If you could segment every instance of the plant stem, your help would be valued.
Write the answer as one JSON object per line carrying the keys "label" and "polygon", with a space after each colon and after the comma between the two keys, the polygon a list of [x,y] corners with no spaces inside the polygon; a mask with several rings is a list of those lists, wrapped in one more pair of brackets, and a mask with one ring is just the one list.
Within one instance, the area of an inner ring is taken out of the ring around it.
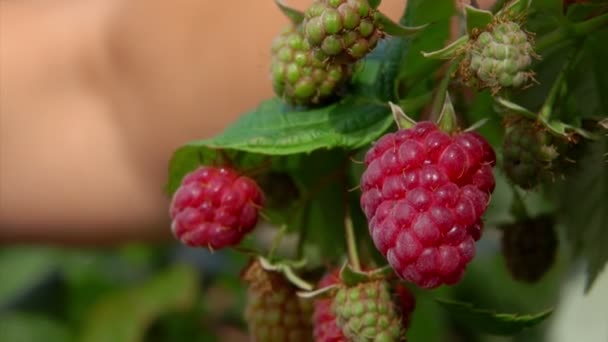
{"label": "plant stem", "polygon": [[573,31],[576,36],[582,36],[587,35],[599,29],[608,27],[608,12],[593,18],[573,25]]}
{"label": "plant stem", "polygon": [[357,249],[356,239],[355,236],[353,223],[348,208],[346,208],[346,212],[344,220],[345,230],[347,243],[347,247],[350,265],[356,271],[360,271],[361,267]]}
{"label": "plant stem", "polygon": [[535,47],[536,51],[541,54],[548,49],[556,45],[563,43],[571,43],[576,38],[585,36],[599,29],[606,27],[608,24],[608,13],[606,13],[589,20],[571,25],[563,26],[544,36],[536,42]]}
{"label": "plant stem", "polygon": [[287,230],[287,225],[282,225],[279,229],[279,230],[273,240],[271,246],[268,256],[268,260],[272,261],[273,260],[276,253],[276,251],[279,247],[282,240]]}
{"label": "plant stem", "polygon": [[567,57],[555,80],[543,105],[539,113],[539,118],[546,122],[548,122],[552,113],[552,109],[558,97],[561,87],[563,86],[566,75],[567,74],[574,56],[580,49],[572,49],[572,50]]}

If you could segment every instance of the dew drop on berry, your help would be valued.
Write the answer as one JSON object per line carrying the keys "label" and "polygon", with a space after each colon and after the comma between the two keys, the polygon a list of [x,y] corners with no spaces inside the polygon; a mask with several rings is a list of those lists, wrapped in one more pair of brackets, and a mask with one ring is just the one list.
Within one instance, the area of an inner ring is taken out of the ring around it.
{"label": "dew drop on berry", "polygon": [[456,180],[463,176],[467,169],[468,163],[467,155],[463,149],[459,145],[455,144],[450,144],[441,154],[439,158],[438,163],[445,171],[450,180]]}
{"label": "dew drop on berry", "polygon": [[384,199],[396,199],[403,198],[406,192],[406,188],[403,182],[403,177],[400,175],[394,175],[388,177],[384,182],[382,189],[382,195]]}
{"label": "dew drop on berry", "polygon": [[405,200],[399,200],[396,205],[393,212],[393,216],[396,222],[400,227],[405,228],[409,228],[416,217],[419,213]]}
{"label": "dew drop on berry", "polygon": [[439,171],[436,166],[432,165],[425,165],[420,171],[420,185],[425,188],[429,190],[434,190],[447,182],[448,180],[445,174]]}
{"label": "dew drop on berry", "polygon": [[432,194],[430,191],[420,187],[413,189],[406,194],[406,199],[416,210],[423,211],[427,210],[430,206],[433,200]]}
{"label": "dew drop on berry", "polygon": [[413,140],[408,140],[399,145],[398,155],[399,161],[403,169],[407,170],[420,166],[424,161],[425,155],[423,146],[417,142]]}
{"label": "dew drop on berry", "polygon": [[411,232],[407,231],[401,231],[397,239],[395,247],[393,249],[400,261],[407,263],[412,262],[422,252],[423,246],[420,242]]}
{"label": "dew drop on berry", "polygon": [[474,257],[475,255],[475,246],[474,241],[472,237],[468,236],[464,241],[460,243],[457,247],[459,251],[462,260],[466,263],[470,262]]}
{"label": "dew drop on berry", "polygon": [[426,212],[418,215],[413,224],[412,229],[415,234],[421,243],[425,246],[431,246],[435,244],[439,239],[441,234],[439,229],[434,223],[431,219],[429,214]]}
{"label": "dew drop on berry", "polygon": [[442,277],[446,277],[455,272],[460,265],[460,255],[456,247],[446,245],[438,247],[438,272]]}

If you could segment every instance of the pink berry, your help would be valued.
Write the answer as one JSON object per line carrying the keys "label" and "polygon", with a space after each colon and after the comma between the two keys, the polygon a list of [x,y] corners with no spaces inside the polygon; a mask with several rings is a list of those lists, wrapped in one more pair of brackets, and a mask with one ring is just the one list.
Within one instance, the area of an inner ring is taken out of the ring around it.
{"label": "pink berry", "polygon": [[256,225],[258,220],[258,212],[263,203],[263,195],[260,189],[253,180],[225,167],[218,168],[203,166],[185,176],[181,185],[174,194],[170,207],[170,214],[172,221],[171,228],[175,236],[185,244],[194,247],[206,247],[212,249],[219,249],[229,246],[237,245]]}
{"label": "pink berry", "polygon": [[389,263],[402,278],[424,288],[432,288],[445,284],[453,284],[459,281],[467,265],[475,254],[475,241],[480,238],[483,226],[481,218],[486,209],[495,184],[492,168],[495,164],[495,155],[492,148],[481,135],[473,132],[465,132],[451,136],[439,130],[435,124],[428,122],[420,122],[412,128],[385,135],[368,152],[365,159],[367,168],[362,177],[362,191],[361,204],[369,223],[370,234],[377,248],[387,259]]}

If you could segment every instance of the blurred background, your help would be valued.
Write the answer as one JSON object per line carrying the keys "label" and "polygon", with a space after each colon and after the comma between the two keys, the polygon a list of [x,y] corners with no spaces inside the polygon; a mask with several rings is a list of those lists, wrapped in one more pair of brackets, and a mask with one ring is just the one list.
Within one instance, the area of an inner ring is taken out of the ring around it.
{"label": "blurred background", "polygon": [[[168,160],[173,150],[189,140],[211,136],[263,99],[272,96],[268,75],[270,42],[286,21],[271,1],[127,0],[0,0],[0,342],[63,341],[247,341],[242,314],[246,290],[238,277],[247,257],[231,250],[215,253],[180,246],[170,235],[167,210],[168,200],[163,191]],[[418,305],[408,337],[412,341],[608,341],[608,274],[605,270],[589,293],[585,296],[583,265],[571,260],[568,248],[561,248],[556,266],[536,285],[524,285],[511,280],[501,255],[498,230],[488,229],[463,282],[454,288],[418,293]],[[434,301],[434,296],[458,299],[507,312],[537,312],[553,307],[558,308],[549,321],[511,338],[482,335],[444,313]],[[509,198],[496,197],[487,216],[489,228],[505,221]],[[394,19],[400,17],[406,1],[384,0],[381,9]],[[532,211],[541,212],[551,206],[538,197],[526,199]],[[505,181],[499,176],[498,194],[509,194]],[[288,3],[304,9],[311,1],[292,0]],[[268,241],[263,229],[253,239]],[[486,8],[493,1],[478,1]]]}

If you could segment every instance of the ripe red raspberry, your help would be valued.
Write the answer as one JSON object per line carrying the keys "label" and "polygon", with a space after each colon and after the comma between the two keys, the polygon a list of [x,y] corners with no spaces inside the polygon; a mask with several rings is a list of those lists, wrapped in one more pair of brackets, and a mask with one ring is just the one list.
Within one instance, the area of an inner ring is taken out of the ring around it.
{"label": "ripe red raspberry", "polygon": [[218,168],[203,166],[185,176],[181,185],[173,196],[170,211],[172,222],[171,228],[175,236],[187,245],[195,247],[200,246],[212,249],[219,249],[238,244],[244,236],[254,228],[258,219],[258,211],[263,202],[263,193],[252,179],[238,174],[233,170],[225,167]]}
{"label": "ripe red raspberry", "polygon": [[483,225],[481,219],[495,185],[492,168],[495,164],[495,153],[483,137],[471,131],[451,136],[441,131],[432,122],[420,122],[412,128],[385,135],[368,151],[365,160],[367,167],[362,177],[362,190],[361,205],[369,221],[370,233],[376,246],[401,277],[423,288],[433,288],[443,284],[454,284],[460,280],[466,266],[472,259],[475,253],[474,241],[480,238]]}

